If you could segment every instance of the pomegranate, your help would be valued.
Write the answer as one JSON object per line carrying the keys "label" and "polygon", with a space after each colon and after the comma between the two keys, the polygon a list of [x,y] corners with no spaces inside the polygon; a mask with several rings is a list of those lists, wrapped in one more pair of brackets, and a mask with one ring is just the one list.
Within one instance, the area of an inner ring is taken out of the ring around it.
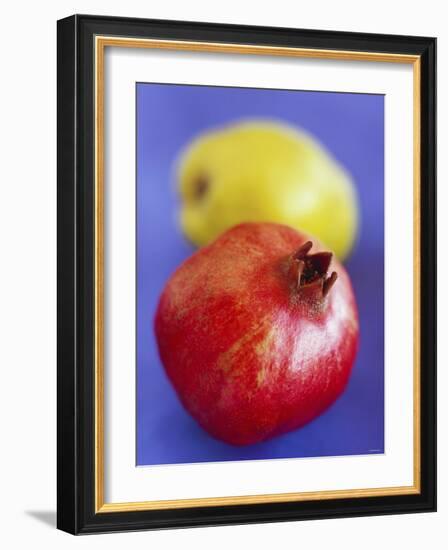
{"label": "pomegranate", "polygon": [[234,445],[252,444],[300,427],[324,411],[343,391],[350,376],[358,345],[358,319],[356,303],[348,275],[340,263],[315,240],[289,227],[271,223],[244,223],[230,229],[208,246],[199,250],[183,263],[170,278],[161,295],[155,319],[155,330],[160,356],[168,376],[186,409],[212,436]]}

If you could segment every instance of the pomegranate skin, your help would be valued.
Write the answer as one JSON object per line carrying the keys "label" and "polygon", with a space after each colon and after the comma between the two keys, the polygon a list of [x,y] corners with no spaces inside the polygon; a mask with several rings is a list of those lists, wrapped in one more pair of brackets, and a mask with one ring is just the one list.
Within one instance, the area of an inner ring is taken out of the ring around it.
{"label": "pomegranate skin", "polygon": [[168,281],[161,295],[155,318],[155,331],[162,363],[183,405],[202,427],[214,437],[234,445],[253,444],[302,426],[323,412],[343,391],[348,381],[358,348],[358,319],[356,303],[349,277],[340,263],[328,253],[329,270],[337,273],[326,287],[325,277],[314,283],[317,273],[297,278],[296,264],[302,265],[300,259],[312,242],[312,253],[306,258],[324,258],[322,246],[312,238],[286,226],[269,223],[246,223],[233,227],[208,246],[197,251],[178,268]]}

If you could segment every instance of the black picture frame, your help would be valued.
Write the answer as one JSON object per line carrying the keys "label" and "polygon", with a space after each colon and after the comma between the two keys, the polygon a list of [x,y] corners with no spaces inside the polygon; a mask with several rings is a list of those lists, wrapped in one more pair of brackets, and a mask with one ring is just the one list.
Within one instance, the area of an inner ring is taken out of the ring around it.
{"label": "black picture frame", "polygon": [[[58,460],[57,527],[74,534],[182,527],[219,525],[436,511],[436,170],[436,38],[261,27],[77,15],[58,21],[58,88],[57,92],[58,136],[58,272],[58,357],[57,410]],[[421,248],[420,269],[421,291],[420,337],[421,341],[420,417],[421,435],[420,441],[421,477],[419,494],[360,497],[337,499],[203,507],[96,513],[95,508],[95,470],[94,311],[94,233],[95,229],[94,190],[94,65],[93,44],[96,35],[207,42],[363,52],[376,52],[419,56],[421,73],[420,104],[420,190]]]}

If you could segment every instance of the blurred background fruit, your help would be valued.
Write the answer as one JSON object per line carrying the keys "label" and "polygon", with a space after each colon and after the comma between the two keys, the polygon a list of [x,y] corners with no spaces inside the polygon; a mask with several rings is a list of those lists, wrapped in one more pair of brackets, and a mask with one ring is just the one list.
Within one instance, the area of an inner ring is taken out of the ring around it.
{"label": "blurred background fruit", "polygon": [[314,235],[341,259],[347,258],[355,240],[358,221],[357,204],[354,188],[349,174],[323,147],[318,141],[309,135],[290,126],[267,120],[254,120],[231,124],[222,128],[204,133],[192,141],[182,155],[178,171],[179,187],[182,203],[180,216],[182,228],[188,239],[198,246],[206,245],[230,227],[242,222],[276,222],[286,224]]}

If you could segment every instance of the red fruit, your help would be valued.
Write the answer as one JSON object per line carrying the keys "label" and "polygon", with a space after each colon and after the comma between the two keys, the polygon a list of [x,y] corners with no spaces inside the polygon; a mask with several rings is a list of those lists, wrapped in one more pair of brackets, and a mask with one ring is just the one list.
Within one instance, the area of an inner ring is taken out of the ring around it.
{"label": "red fruit", "polygon": [[300,427],[317,416],[340,395],[347,383],[356,354],[358,342],[358,321],[356,304],[349,278],[341,264],[307,236],[285,226],[268,223],[245,223],[230,229],[210,245],[198,251],[181,265],[169,280],[161,296],[155,320],[155,329],[161,358],[167,373],[186,409],[212,436],[235,445],[251,444]]}

